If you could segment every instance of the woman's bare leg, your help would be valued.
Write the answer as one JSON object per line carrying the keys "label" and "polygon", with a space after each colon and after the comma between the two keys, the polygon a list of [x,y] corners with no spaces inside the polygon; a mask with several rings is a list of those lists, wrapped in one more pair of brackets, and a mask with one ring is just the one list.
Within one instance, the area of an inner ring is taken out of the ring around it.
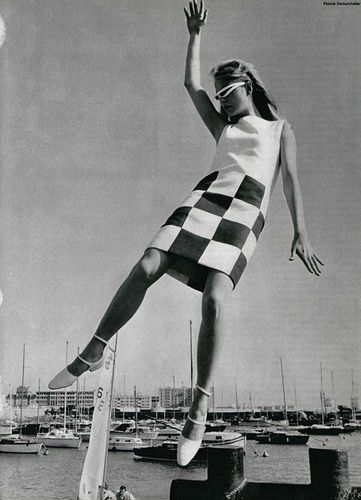
{"label": "woman's bare leg", "polygon": [[[123,326],[131,319],[140,306],[149,287],[157,281],[168,269],[174,261],[174,257],[162,251],[155,249],[148,249],[132,270],[129,275],[117,291],[100,323],[95,333],[100,337],[107,341]],[[82,352],[80,356],[91,362],[97,361],[101,356],[104,349],[104,344],[93,336],[90,341]],[[89,367],[77,358],[68,366],[68,371],[74,375],[80,375]]]}
{"label": "woman's bare leg", "polygon": [[[225,300],[233,288],[233,284],[230,278],[222,272],[210,270],[203,295],[202,306],[202,321],[199,334],[197,350],[197,385],[208,391],[210,391],[214,371],[219,357],[222,338],[222,319],[223,307]],[[190,417],[198,421],[203,421],[207,412],[208,397],[197,389],[194,395],[193,403],[189,413]],[[204,426],[195,425],[187,419],[187,421],[182,434],[189,439],[196,440],[201,439],[204,431]]]}

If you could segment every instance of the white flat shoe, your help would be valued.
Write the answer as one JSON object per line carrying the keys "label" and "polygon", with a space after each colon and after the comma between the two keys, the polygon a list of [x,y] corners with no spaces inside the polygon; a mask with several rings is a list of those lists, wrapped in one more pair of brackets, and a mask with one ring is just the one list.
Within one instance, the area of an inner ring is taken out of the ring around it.
{"label": "white flat shoe", "polygon": [[[177,461],[178,465],[182,466],[186,466],[194,457],[197,453],[202,443],[202,439],[198,440],[192,440],[181,435],[178,440],[177,453]],[[201,422],[193,419],[188,416],[188,420],[197,425],[205,425],[205,420]]]}
{"label": "white flat shoe", "polygon": [[[198,440],[192,440],[182,435],[178,438],[177,455],[177,461],[178,465],[183,466],[188,465],[190,461],[194,458],[198,451],[202,443],[202,439]],[[206,414],[204,420],[198,421],[188,416],[189,421],[196,425],[203,425],[205,429],[207,415]],[[210,393],[197,385],[196,388],[208,397],[210,396]]]}
{"label": "white flat shoe", "polygon": [[[70,373],[67,367],[62,370],[49,382],[48,387],[49,389],[54,390],[69,387],[78,379],[81,374],[77,376]],[[78,354],[77,358],[88,366],[84,373],[89,370],[89,371],[93,372],[101,368],[104,362],[104,351],[102,357],[98,360],[94,362],[90,362],[86,360],[79,355]],[[95,335],[93,336],[102,342],[107,346],[107,342],[99,336]]]}

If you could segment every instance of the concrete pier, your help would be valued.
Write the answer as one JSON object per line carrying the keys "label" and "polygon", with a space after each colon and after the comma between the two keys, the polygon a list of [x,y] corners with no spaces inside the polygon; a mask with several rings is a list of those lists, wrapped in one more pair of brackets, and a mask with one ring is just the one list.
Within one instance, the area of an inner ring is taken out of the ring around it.
{"label": "concrete pier", "polygon": [[351,487],[350,483],[347,451],[334,449],[309,449],[309,455],[311,482],[307,484],[256,482],[247,481],[244,475],[244,457],[242,448],[234,446],[209,447],[208,454],[208,475],[205,481],[174,480],[171,485],[170,500],[361,500],[361,488]]}

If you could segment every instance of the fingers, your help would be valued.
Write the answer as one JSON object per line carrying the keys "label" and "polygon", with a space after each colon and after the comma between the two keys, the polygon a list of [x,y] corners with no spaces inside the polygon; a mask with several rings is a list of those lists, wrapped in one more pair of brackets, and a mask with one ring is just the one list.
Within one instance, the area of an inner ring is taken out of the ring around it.
{"label": "fingers", "polygon": [[200,1],[199,15],[201,19],[203,18],[204,14],[204,4],[203,0]]}
{"label": "fingers", "polygon": [[316,254],[314,254],[314,257],[319,264],[323,266],[324,266],[324,263],[318,258]]}
{"label": "fingers", "polygon": [[312,267],[309,261],[303,253],[297,250],[296,253],[307,269],[312,275],[314,273],[312,269]]}
{"label": "fingers", "polygon": [[185,8],[184,10],[188,19],[191,17],[198,17],[201,21],[205,22],[208,14],[207,9],[204,9],[204,1],[202,0],[200,2],[199,8],[198,5],[197,0],[194,0],[189,2],[189,15]]}
{"label": "fingers", "polygon": [[320,276],[321,272],[321,270],[318,264],[316,255],[314,254],[308,254],[310,253],[305,254],[305,252],[297,250],[296,253],[307,269],[311,274],[315,274],[316,276]]}
{"label": "fingers", "polygon": [[313,264],[313,268],[316,270],[316,274],[319,275],[321,274],[321,270],[319,266],[315,255],[313,254],[311,258]]}
{"label": "fingers", "polygon": [[187,21],[189,21],[190,17],[190,16],[187,11],[185,7],[184,10],[184,11]]}

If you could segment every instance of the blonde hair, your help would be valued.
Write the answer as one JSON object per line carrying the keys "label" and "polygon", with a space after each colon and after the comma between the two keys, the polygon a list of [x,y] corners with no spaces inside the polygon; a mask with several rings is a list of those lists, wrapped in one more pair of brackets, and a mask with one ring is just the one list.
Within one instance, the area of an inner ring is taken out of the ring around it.
{"label": "blonde hair", "polygon": [[[247,90],[252,93],[253,102],[258,112],[262,118],[271,121],[279,120],[278,108],[273,98],[266,88],[260,77],[258,72],[253,65],[244,61],[237,59],[233,59],[231,60],[223,61],[211,70],[211,74],[215,80],[220,80],[220,79],[231,82],[236,81],[243,81],[247,82]],[[223,113],[222,108],[220,113]]]}

